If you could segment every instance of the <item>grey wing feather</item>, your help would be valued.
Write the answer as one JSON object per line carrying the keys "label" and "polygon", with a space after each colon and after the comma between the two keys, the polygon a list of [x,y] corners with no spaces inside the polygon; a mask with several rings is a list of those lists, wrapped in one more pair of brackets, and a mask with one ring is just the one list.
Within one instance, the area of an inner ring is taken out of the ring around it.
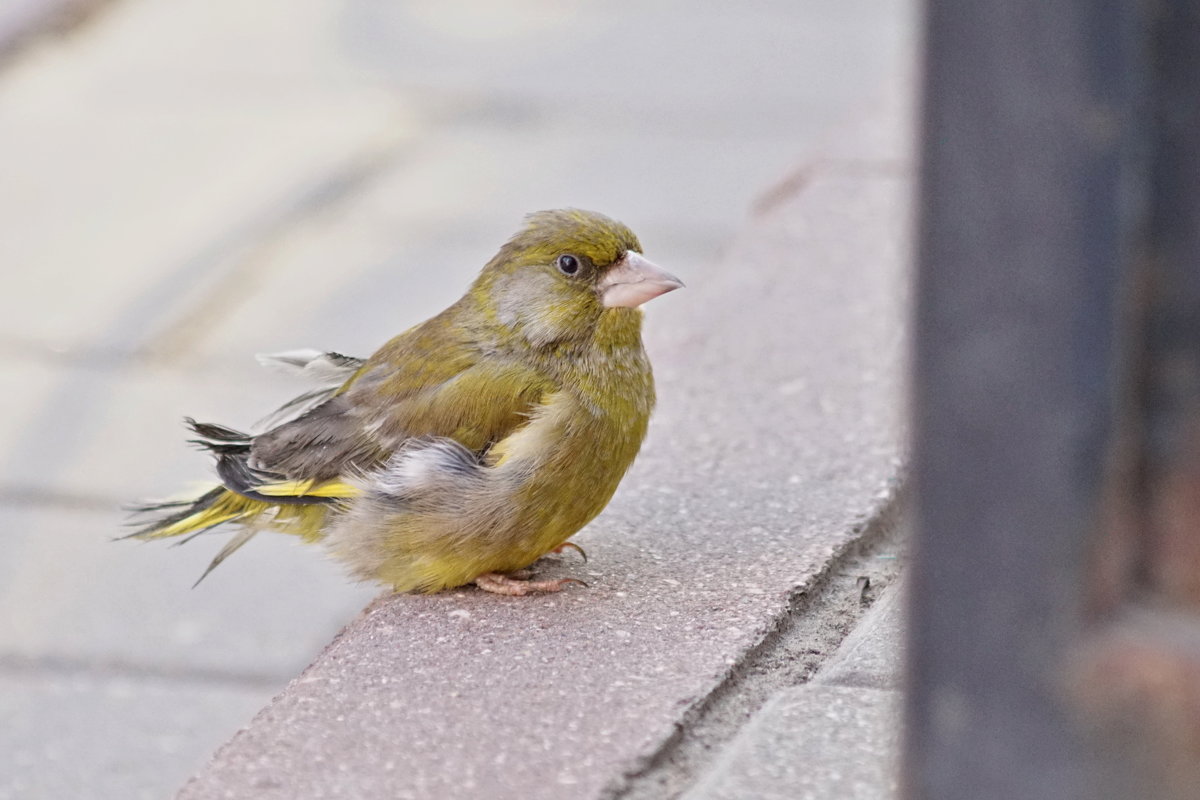
{"label": "grey wing feather", "polygon": [[277,473],[289,478],[323,480],[338,476],[351,466],[372,463],[380,457],[378,447],[362,430],[360,420],[353,414],[345,394],[331,397],[294,420],[274,427],[254,439],[249,462],[251,469]]}
{"label": "grey wing feather", "polygon": [[273,354],[260,354],[255,357],[264,366],[303,377],[313,383],[328,384],[336,381],[341,383],[346,380],[365,363],[365,359],[348,356],[334,352],[325,352],[314,349],[301,349]]}
{"label": "grey wing feather", "polygon": [[324,352],[313,349],[303,349],[273,354],[259,354],[257,359],[262,365],[285,373],[298,376],[316,387],[296,397],[256,423],[255,428],[261,431],[295,420],[330,399],[365,363],[365,359],[347,356],[334,352]]}

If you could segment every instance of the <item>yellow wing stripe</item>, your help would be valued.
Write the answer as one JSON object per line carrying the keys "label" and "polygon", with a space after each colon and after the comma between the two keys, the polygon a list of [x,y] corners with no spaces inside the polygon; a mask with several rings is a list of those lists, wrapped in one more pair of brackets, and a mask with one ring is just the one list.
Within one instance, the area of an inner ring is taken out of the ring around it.
{"label": "yellow wing stripe", "polygon": [[268,496],[289,497],[307,496],[314,497],[347,498],[359,496],[362,492],[359,488],[338,480],[328,481],[320,483],[309,480],[294,480],[262,485],[254,488],[257,493]]}

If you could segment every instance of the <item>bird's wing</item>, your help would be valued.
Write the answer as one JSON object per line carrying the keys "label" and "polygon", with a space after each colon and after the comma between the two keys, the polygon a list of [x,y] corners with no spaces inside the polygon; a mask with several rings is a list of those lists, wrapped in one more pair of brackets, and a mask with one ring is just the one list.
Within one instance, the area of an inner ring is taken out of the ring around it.
{"label": "bird's wing", "polygon": [[396,338],[363,365],[335,395],[300,417],[254,438],[248,463],[253,470],[276,475],[312,488],[319,483],[362,472],[382,462],[408,440],[423,437],[447,437],[480,454],[524,422],[543,397],[557,388],[547,377],[527,367],[484,352],[472,345],[426,324]]}

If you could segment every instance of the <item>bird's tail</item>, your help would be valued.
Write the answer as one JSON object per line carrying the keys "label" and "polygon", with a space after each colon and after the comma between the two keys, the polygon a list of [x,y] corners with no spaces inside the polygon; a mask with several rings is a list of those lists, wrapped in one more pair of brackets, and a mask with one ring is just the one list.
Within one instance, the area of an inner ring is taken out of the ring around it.
{"label": "bird's tail", "polygon": [[294,481],[260,487],[272,494],[258,493],[259,481],[267,477],[247,466],[251,437],[221,426],[199,423],[189,419],[188,424],[199,437],[192,441],[217,456],[217,471],[223,482],[198,496],[145,503],[130,507],[136,529],[122,538],[144,540],[179,538],[178,544],[184,544],[199,535],[227,523],[236,523],[242,527],[223,547],[202,575],[200,580],[252,538],[260,530],[268,528],[295,535],[309,542],[321,538],[321,529],[333,498],[327,495],[304,495],[307,486],[292,488]]}
{"label": "bird's tail", "polygon": [[181,543],[224,523],[255,517],[269,510],[269,504],[244,497],[221,486],[217,486],[194,498],[149,502],[130,507],[135,517],[133,524],[139,525],[138,529],[123,538],[150,540],[187,536]]}
{"label": "bird's tail", "polygon": [[181,537],[176,544],[184,544],[199,535],[227,522],[246,522],[243,528],[227,541],[196,582],[197,584],[222,562],[252,538],[259,529],[253,522],[271,510],[270,504],[243,497],[219,485],[193,499],[145,503],[131,508],[135,515],[134,524],[140,525],[137,529],[123,538],[150,540]]}
{"label": "bird's tail", "polygon": [[[204,423],[188,418],[186,423],[196,437],[191,441],[216,457],[216,470],[222,484],[194,497],[133,505],[135,531],[122,538],[153,540],[179,537],[178,545],[227,522],[242,526],[222,549],[200,579],[265,527],[296,535],[306,541],[320,540],[328,512],[334,504],[357,493],[356,488],[338,480],[292,480],[251,467],[250,456],[255,436],[219,425]],[[366,361],[331,352],[301,350],[260,357],[261,363],[300,375],[315,384],[315,388],[286,404],[262,424],[267,428],[295,419],[330,399],[362,369]]]}

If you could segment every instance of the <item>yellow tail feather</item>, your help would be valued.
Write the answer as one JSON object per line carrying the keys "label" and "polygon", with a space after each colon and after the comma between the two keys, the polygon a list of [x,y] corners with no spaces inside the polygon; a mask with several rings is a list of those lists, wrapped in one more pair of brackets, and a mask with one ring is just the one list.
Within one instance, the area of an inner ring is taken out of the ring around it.
{"label": "yellow tail feather", "polygon": [[[140,509],[143,513],[160,513],[165,515],[132,534],[129,538],[151,540],[187,536],[182,542],[224,523],[239,523],[244,527],[226,543],[201,576],[201,580],[263,528],[298,536],[307,543],[320,540],[329,508],[329,504],[280,504],[249,498],[219,486],[192,500],[182,500],[151,504]],[[316,487],[299,485],[307,482],[289,482],[304,490],[298,493],[312,495],[320,491],[331,493],[316,496],[333,497],[349,496],[341,493],[352,487],[323,484]],[[283,497],[290,493],[283,491],[285,483],[274,487],[276,496]]]}
{"label": "yellow tail feather", "polygon": [[[328,509],[326,504],[296,505],[277,505],[269,502],[247,498],[228,490],[223,490],[196,498],[190,509],[166,517],[132,534],[130,538],[153,540],[196,534],[224,523],[237,522],[259,529],[267,528],[280,532],[295,535],[309,542],[319,540]],[[318,496],[338,497],[347,495],[330,494]],[[277,491],[276,496],[285,496],[285,492]]]}

